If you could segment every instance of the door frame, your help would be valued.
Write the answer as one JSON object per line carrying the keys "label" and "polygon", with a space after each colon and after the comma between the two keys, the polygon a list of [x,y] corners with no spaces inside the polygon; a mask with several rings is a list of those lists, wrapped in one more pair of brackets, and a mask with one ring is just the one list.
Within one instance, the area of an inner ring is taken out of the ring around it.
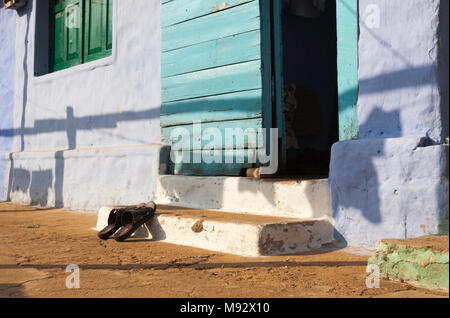
{"label": "door frame", "polygon": [[[358,0],[336,0],[336,26],[337,48],[337,72],[338,76],[337,80],[338,90],[338,115],[339,141],[357,139],[359,134],[359,129],[357,113],[358,87],[358,51],[359,21]],[[283,78],[283,56],[281,15],[282,11],[282,1],[276,0],[271,0],[272,24],[272,43],[273,47],[272,58],[273,99],[274,107],[273,115],[274,117],[273,125],[279,129],[279,163],[281,171],[286,168],[287,158],[284,117],[283,110],[283,91],[284,87]]]}
{"label": "door frame", "polygon": [[359,85],[358,72],[358,49],[359,27],[359,0],[336,0],[337,48],[338,94],[339,112],[338,120],[339,124],[339,137],[340,141],[358,139],[359,133],[359,128],[357,112],[357,106]]}

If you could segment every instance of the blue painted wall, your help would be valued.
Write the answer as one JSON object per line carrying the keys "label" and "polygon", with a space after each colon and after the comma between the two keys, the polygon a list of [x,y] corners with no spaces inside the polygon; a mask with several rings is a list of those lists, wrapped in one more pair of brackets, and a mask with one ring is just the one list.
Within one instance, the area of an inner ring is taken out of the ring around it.
{"label": "blue painted wall", "polygon": [[443,95],[440,90],[438,69],[440,12],[445,12],[439,7],[447,1],[437,0],[404,0],[400,1],[382,0],[359,0],[360,17],[359,54],[359,94],[357,107],[360,139],[381,138],[393,138],[409,136],[427,136],[436,143],[442,142],[445,128],[444,117],[440,106]]}
{"label": "blue painted wall", "polygon": [[359,134],[358,139],[339,142],[333,146],[329,180],[332,192],[333,214],[337,238],[348,245],[375,248],[379,239],[386,238],[407,238],[448,232],[449,198],[449,146],[441,144],[448,133],[448,0],[404,0],[400,1],[384,0],[359,0],[358,81],[357,118]]}
{"label": "blue painted wall", "polygon": [[[49,0],[29,0],[27,6],[19,11],[0,9],[2,43],[0,43],[1,67],[8,66],[8,70],[1,70],[0,78],[10,86],[14,67],[14,112],[9,96],[7,105],[3,96],[0,104],[2,125],[0,131],[2,152],[11,150],[10,135],[14,132],[12,147],[13,155],[8,158],[5,172],[2,164],[0,183],[7,194],[2,196],[15,203],[67,208],[77,210],[97,211],[102,205],[124,205],[151,200],[155,188],[158,169],[160,144],[161,66],[161,1],[113,0],[113,52],[111,56],[65,70],[35,77],[35,71],[41,71],[47,61],[45,53],[38,50],[48,38],[44,26],[47,21],[43,12]],[[15,46],[14,36],[6,30],[15,25]],[[119,178],[110,171],[123,171]],[[12,113],[14,125],[10,125]],[[13,46],[16,53],[10,51]]]}
{"label": "blue painted wall", "polygon": [[[0,46],[1,50],[0,59],[0,130],[4,131],[13,128],[14,96],[14,80],[15,54],[15,25],[16,11],[12,10],[5,10],[2,3],[0,1]],[[12,148],[12,135],[8,134],[1,134],[0,139],[0,200],[4,200],[4,192],[5,176],[6,162],[4,158],[4,153],[10,151]]]}

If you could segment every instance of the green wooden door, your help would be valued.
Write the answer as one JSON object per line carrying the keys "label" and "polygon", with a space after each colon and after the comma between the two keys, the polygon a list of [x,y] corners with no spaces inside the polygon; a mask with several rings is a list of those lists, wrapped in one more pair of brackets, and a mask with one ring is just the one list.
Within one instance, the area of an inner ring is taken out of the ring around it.
{"label": "green wooden door", "polygon": [[[243,168],[256,167],[259,163],[251,163],[249,159],[262,145],[257,143],[255,139],[245,136],[243,141],[226,134],[231,129],[253,129],[273,127],[272,118],[272,100],[273,94],[271,60],[271,18],[270,1],[262,0],[230,0],[226,2],[219,0],[206,1],[202,0],[162,0],[162,97],[161,120],[163,141],[173,145],[179,141],[180,137],[176,132],[182,130],[189,132],[189,142],[183,144],[185,160],[177,163],[171,160],[171,172],[175,174],[200,175],[239,175]],[[220,150],[221,161],[213,163],[194,162],[204,148]],[[201,122],[201,128],[203,132],[210,128],[215,128],[222,133],[218,138],[196,139],[194,122]],[[244,156],[244,162],[237,160],[238,152]]]}

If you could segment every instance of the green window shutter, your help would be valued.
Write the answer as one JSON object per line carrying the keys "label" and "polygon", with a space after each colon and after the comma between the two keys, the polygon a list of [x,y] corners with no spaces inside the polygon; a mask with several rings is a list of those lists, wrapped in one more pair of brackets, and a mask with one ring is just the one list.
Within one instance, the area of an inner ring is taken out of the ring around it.
{"label": "green window shutter", "polygon": [[112,43],[112,0],[86,0],[85,17],[85,39],[84,50],[85,62],[88,62],[111,55]]}
{"label": "green window shutter", "polygon": [[108,1],[108,5],[107,9],[108,11],[107,18],[108,16],[107,25],[107,40],[106,49],[110,51],[112,50],[112,34],[113,30],[112,26],[113,0],[106,0]]}
{"label": "green window shutter", "polygon": [[53,44],[53,70],[56,71],[80,64],[83,62],[82,49],[82,32],[83,4],[83,0],[67,0],[65,1],[57,0],[53,8],[53,29],[54,33]]}

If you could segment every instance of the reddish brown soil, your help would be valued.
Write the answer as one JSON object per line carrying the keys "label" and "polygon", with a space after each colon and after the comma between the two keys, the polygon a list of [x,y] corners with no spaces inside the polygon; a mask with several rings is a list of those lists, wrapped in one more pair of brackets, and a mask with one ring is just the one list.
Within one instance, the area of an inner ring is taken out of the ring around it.
{"label": "reddish brown soil", "polygon": [[[399,282],[381,281],[381,289],[367,289],[366,284],[366,267],[368,256],[351,254],[344,251],[333,251],[302,255],[259,258],[246,258],[158,242],[134,240],[119,243],[112,240],[100,241],[92,229],[96,223],[96,214],[77,212],[70,212],[54,209],[40,209],[0,203],[0,297],[225,297],[378,297],[448,297],[448,294],[420,289]],[[65,270],[68,264],[77,264],[80,268],[80,289],[67,289],[65,282],[68,275]]]}

